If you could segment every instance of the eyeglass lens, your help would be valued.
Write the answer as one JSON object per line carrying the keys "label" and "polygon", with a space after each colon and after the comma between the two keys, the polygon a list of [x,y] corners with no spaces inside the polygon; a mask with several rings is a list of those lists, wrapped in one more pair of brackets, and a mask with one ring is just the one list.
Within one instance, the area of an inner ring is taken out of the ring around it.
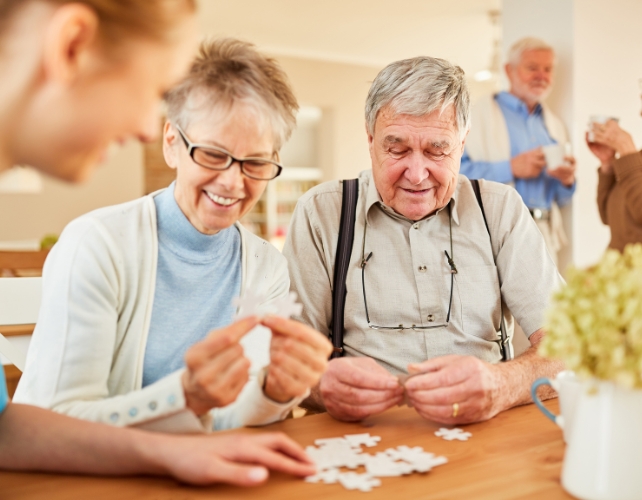
{"label": "eyeglass lens", "polygon": [[[196,147],[193,151],[193,158],[196,163],[206,168],[220,170],[225,169],[231,165],[236,159],[223,151],[208,148]],[[273,179],[277,174],[279,169],[275,164],[269,161],[263,161],[258,158],[240,160],[242,170],[249,176],[261,179]]]}

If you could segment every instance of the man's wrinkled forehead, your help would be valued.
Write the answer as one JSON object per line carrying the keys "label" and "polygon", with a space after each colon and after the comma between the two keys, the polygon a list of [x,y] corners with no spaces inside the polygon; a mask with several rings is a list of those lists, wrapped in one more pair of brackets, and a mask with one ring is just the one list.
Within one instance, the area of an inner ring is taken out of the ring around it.
{"label": "man's wrinkled forehead", "polygon": [[454,146],[454,138],[448,137],[451,133],[458,134],[458,130],[454,110],[451,106],[443,110],[437,110],[425,115],[418,116],[396,112],[388,106],[379,111],[375,124],[375,135],[380,135],[378,142],[387,147],[408,142],[415,131],[425,136],[422,141],[432,148],[445,150]]}

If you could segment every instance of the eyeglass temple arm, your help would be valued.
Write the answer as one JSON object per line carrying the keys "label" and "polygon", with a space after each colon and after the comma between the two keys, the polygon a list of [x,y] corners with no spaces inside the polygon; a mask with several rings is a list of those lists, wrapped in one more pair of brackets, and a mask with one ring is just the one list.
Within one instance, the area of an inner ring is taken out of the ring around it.
{"label": "eyeglass temple arm", "polygon": [[364,299],[364,304],[366,315],[367,322],[370,324],[368,308],[367,307],[367,303],[365,285],[365,268],[367,263],[373,255],[371,251],[364,259],[363,257],[361,262],[362,274],[362,287]]}
{"label": "eyeglass temple arm", "polygon": [[183,132],[179,126],[172,123],[172,124],[177,131],[178,131],[179,135],[187,148],[189,149],[191,145],[189,141],[187,139]]}

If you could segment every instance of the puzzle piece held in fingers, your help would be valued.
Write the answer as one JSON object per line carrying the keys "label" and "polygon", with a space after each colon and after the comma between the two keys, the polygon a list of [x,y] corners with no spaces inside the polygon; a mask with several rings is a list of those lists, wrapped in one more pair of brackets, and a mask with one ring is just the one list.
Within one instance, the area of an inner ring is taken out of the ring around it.
{"label": "puzzle piece held in fingers", "polygon": [[233,305],[237,307],[236,319],[242,319],[251,316],[263,316],[265,313],[260,306],[266,301],[266,296],[262,294],[256,294],[249,289],[242,297],[237,297],[233,299]]}
{"label": "puzzle piece held in fingers", "polygon": [[274,314],[281,317],[288,318],[300,316],[302,312],[303,306],[302,304],[297,302],[297,296],[296,292],[290,292],[287,296],[276,299],[273,304],[274,304],[276,311]]}

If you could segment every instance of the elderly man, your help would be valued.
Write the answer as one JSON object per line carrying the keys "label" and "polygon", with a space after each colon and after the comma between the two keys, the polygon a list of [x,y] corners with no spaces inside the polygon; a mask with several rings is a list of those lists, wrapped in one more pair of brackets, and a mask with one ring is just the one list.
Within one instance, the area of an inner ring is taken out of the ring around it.
{"label": "elderly man", "polygon": [[[479,183],[485,218],[470,181],[458,173],[469,123],[469,98],[463,70],[441,59],[423,57],[395,62],[381,71],[371,86],[366,105],[366,126],[373,169],[360,174],[352,250],[346,278],[344,356],[333,360],[305,404],[324,409],[340,420],[358,420],[401,403],[405,395],[422,417],[446,423],[485,421],[506,408],[530,402],[529,386],[537,377],[554,375],[561,367],[558,363],[538,357],[535,349],[543,336],[543,314],[549,294],[561,281],[536,225],[514,189],[498,183],[483,181]],[[304,195],[297,205],[284,251],[289,262],[292,286],[304,304],[302,320],[330,336],[332,317],[333,280],[341,213],[343,184],[335,180],[316,187]],[[497,341],[503,300],[530,338],[531,348],[513,361],[502,363]],[[397,375],[415,374],[401,385]]]}
{"label": "elderly man", "polygon": [[556,263],[558,253],[567,241],[558,207],[569,203],[575,190],[575,158],[566,155],[563,165],[547,165],[542,147],[554,144],[565,146],[568,140],[563,124],[543,102],[552,87],[555,59],[553,48],[541,40],[534,38],[525,38],[516,42],[509,51],[509,59],[505,67],[511,90],[482,98],[473,108],[471,130],[461,164],[461,173],[472,179],[486,179],[513,185],[522,197],[544,237],[551,256]]}

